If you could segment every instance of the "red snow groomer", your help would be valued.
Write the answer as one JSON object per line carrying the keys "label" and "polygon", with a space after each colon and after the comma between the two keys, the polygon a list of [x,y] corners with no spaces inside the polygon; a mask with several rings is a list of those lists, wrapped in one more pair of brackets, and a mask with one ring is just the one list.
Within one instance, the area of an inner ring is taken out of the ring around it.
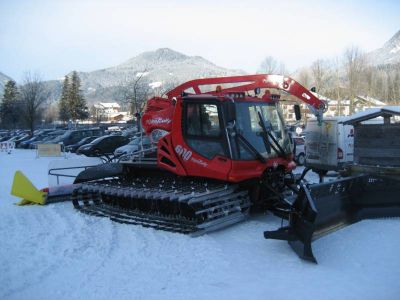
{"label": "red snow groomer", "polygon": [[[75,208],[92,215],[108,217],[117,222],[140,225],[175,232],[197,235],[233,224],[245,219],[252,209],[267,209],[288,220],[288,225],[277,230],[264,232],[266,238],[286,240],[301,258],[316,262],[310,246],[313,240],[335,229],[363,219],[385,216],[400,216],[400,180],[386,177],[379,174],[359,174],[326,183],[310,185],[303,180],[305,173],[297,177],[291,172],[296,166],[293,160],[291,139],[285,127],[285,121],[280,111],[280,97],[291,95],[305,103],[322,124],[326,104],[297,82],[289,77],[277,75],[251,75],[245,76],[200,79],[187,82],[168,92],[166,98],[156,97],[148,100],[142,120],[143,129],[157,146],[153,149],[131,157],[124,157],[117,163],[109,163],[89,168],[78,175],[75,180],[72,194],[49,193],[43,197],[59,199],[71,197]],[[300,119],[300,106],[294,105],[295,118]]]}
{"label": "red snow groomer", "polygon": [[[126,159],[117,164],[104,165],[84,171],[76,179],[75,183],[81,183],[81,187],[75,190],[73,200],[75,207],[90,214],[109,216],[116,221],[141,225],[166,230],[197,235],[241,221],[248,215],[251,207],[275,209],[285,211],[285,204],[282,200],[285,186],[296,183],[292,172],[296,165],[293,161],[291,140],[285,127],[285,122],[279,110],[280,93],[291,94],[307,104],[317,117],[321,119],[326,104],[294,80],[288,77],[277,75],[251,75],[245,76],[200,79],[187,82],[167,93],[167,98],[156,97],[148,100],[142,120],[143,129],[157,145],[156,151],[139,159]],[[299,115],[299,105],[295,110]]]}

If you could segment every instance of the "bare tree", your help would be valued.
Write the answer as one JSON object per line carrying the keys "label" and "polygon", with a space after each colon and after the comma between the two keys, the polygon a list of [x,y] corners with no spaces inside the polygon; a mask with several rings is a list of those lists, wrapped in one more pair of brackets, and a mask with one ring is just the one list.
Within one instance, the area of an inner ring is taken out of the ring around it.
{"label": "bare tree", "polygon": [[163,97],[166,93],[170,91],[179,85],[179,82],[176,80],[170,80],[165,82],[161,85],[161,87],[156,91],[156,95],[160,95],[158,96]]}
{"label": "bare tree", "polygon": [[364,90],[366,95],[372,96],[374,93],[373,89],[373,85],[375,78],[375,73],[376,73],[373,66],[368,66],[364,69],[363,76],[363,83],[364,81],[363,88]]}
{"label": "bare tree", "polygon": [[122,102],[129,105],[130,111],[136,118],[138,129],[139,131],[141,127],[140,121],[142,113],[148,98],[151,92],[151,88],[149,82],[145,76],[147,71],[145,69],[144,71],[136,73],[134,77],[126,78],[125,82],[121,83],[121,88],[118,96]]}
{"label": "bare tree", "polygon": [[45,110],[44,113],[44,117],[45,123],[49,124],[54,122],[54,121],[58,119],[59,114],[58,107],[59,106],[54,103],[51,103],[53,104],[47,105]]}
{"label": "bare tree", "polygon": [[308,68],[302,68],[299,72],[297,78],[300,83],[307,88],[310,88],[311,82],[311,78],[310,73]]}
{"label": "bare tree", "polygon": [[316,87],[317,91],[320,93],[326,93],[326,89],[329,71],[329,66],[327,62],[323,60],[319,59],[315,61],[314,61],[311,66],[311,71]]}
{"label": "bare tree", "polygon": [[281,60],[279,63],[278,73],[281,75],[285,75],[288,71],[286,68],[286,66]]}
{"label": "bare tree", "polygon": [[36,124],[40,120],[43,113],[44,107],[49,95],[48,91],[46,91],[45,87],[38,74],[27,73],[24,78],[22,87],[20,89],[22,112],[23,119],[30,130],[32,135]]}
{"label": "bare tree", "polygon": [[333,93],[332,94],[336,99],[337,101],[336,114],[340,116],[342,114],[341,111],[342,110],[341,105],[341,90],[342,86],[341,77],[341,73],[342,67],[341,62],[339,57],[335,57],[332,62],[333,75],[334,89]]}
{"label": "bare tree", "polygon": [[261,63],[260,68],[260,72],[263,73],[269,74],[273,74],[277,73],[279,65],[279,63],[275,58],[271,56],[267,56]]}
{"label": "bare tree", "polygon": [[285,65],[282,61],[278,61],[278,60],[271,56],[267,56],[260,64],[259,73],[272,74],[281,74],[281,75],[285,74],[287,70]]}
{"label": "bare tree", "polygon": [[346,49],[344,55],[344,62],[347,80],[348,86],[348,90],[350,101],[350,113],[354,113],[354,100],[357,95],[360,86],[362,75],[366,65],[365,56],[358,47],[353,46]]}
{"label": "bare tree", "polygon": [[394,76],[394,85],[395,99],[394,103],[395,105],[399,105],[400,103],[400,70],[398,69],[396,69],[396,72]]}
{"label": "bare tree", "polygon": [[95,105],[91,105],[89,109],[89,113],[91,120],[97,124],[98,124],[105,120],[104,110]]}

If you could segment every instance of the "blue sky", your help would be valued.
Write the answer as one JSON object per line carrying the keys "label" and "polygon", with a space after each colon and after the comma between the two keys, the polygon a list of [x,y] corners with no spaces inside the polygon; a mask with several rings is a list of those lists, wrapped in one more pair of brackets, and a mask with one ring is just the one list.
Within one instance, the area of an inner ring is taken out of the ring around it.
{"label": "blue sky", "polygon": [[270,55],[284,62],[291,71],[306,65],[319,58],[330,58],[341,55],[346,47],[355,44],[365,51],[370,51],[380,47],[400,29],[400,1],[287,1],[251,0],[241,1],[228,0],[179,1],[145,0],[139,1],[116,0],[60,1],[40,1],[0,0],[0,71],[20,81],[25,71],[39,72],[44,79],[56,79],[73,70],[89,71],[116,65],[142,52],[164,47],[168,47],[189,55],[200,55],[220,66],[255,72],[264,57]]}

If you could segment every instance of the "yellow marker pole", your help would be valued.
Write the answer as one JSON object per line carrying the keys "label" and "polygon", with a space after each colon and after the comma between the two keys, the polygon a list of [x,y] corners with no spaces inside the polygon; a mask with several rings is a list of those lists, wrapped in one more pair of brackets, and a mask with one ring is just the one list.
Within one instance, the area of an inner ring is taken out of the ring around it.
{"label": "yellow marker pole", "polygon": [[22,199],[17,205],[38,204],[42,205],[46,204],[46,195],[48,194],[37,189],[27,177],[20,171],[16,171],[12,185],[11,194]]}

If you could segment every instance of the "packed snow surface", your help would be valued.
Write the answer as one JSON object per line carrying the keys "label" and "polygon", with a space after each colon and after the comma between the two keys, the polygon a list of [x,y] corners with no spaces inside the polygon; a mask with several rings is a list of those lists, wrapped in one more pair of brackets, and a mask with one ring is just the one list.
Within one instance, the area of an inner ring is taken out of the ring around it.
{"label": "packed snow surface", "polygon": [[400,291],[400,219],[369,220],[358,223],[324,237],[314,242],[314,253],[319,261],[318,265],[300,260],[286,242],[263,239],[263,231],[279,228],[281,220],[269,214],[252,216],[250,220],[197,238],[135,226],[115,223],[107,219],[81,214],[72,208],[72,204],[67,202],[43,206],[14,206],[17,199],[10,195],[11,184],[15,170],[22,170],[39,188],[47,186],[47,169],[50,158],[36,158],[33,150],[15,150],[12,154],[0,153],[0,299],[326,299],[399,299]]}

